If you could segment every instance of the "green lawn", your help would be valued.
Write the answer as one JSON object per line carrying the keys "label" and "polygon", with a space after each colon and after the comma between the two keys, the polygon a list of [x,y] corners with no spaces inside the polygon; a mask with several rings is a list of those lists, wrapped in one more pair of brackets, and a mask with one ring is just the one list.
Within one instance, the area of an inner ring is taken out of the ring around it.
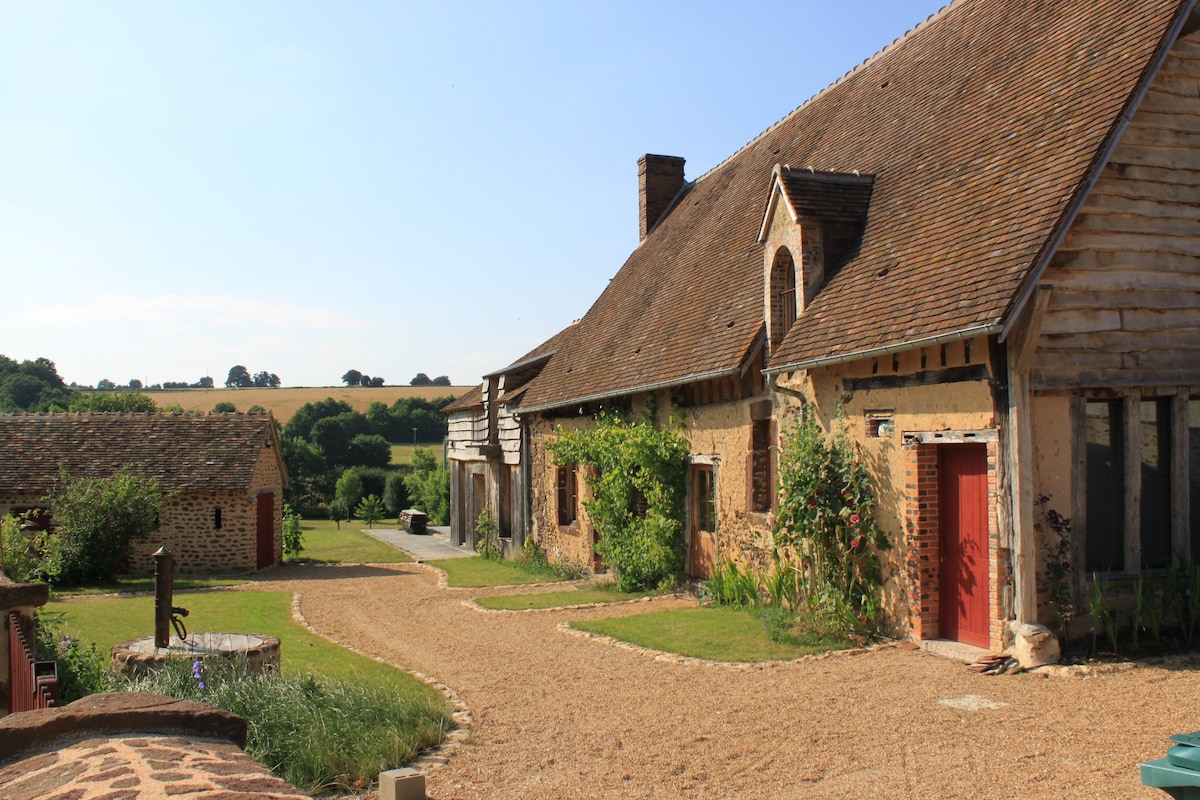
{"label": "green lawn", "polygon": [[[175,605],[189,609],[189,616],[184,619],[189,631],[269,634],[280,637],[283,669],[318,673],[333,677],[394,681],[415,680],[405,673],[349,651],[313,634],[291,619],[291,594],[286,592],[243,591],[223,591],[174,596]],[[95,642],[102,653],[107,654],[116,643],[154,634],[154,597],[101,599],[74,603],[51,602],[39,612],[39,618],[52,622],[61,622],[67,632],[85,642]]]}
{"label": "green lawn", "polygon": [[[121,593],[152,593],[155,588],[155,579],[151,576],[140,577],[118,576],[109,581],[89,586],[54,587],[57,594],[64,596],[114,594]],[[233,577],[224,578],[220,577],[210,578],[178,577],[173,582],[174,590],[200,589],[246,584],[245,578]]]}
{"label": "green lawn", "polygon": [[449,586],[474,588],[541,583],[547,583],[568,580],[552,570],[520,565],[507,561],[474,557],[430,561],[426,562],[447,572]]}
{"label": "green lawn", "polygon": [[661,594],[656,592],[622,593],[612,583],[603,585],[592,585],[564,590],[537,594],[509,595],[481,598],[476,598],[475,602],[482,607],[499,610],[516,610],[543,609],[595,603],[617,603]]}
{"label": "green lawn", "polygon": [[304,520],[302,524],[304,550],[297,557],[285,559],[289,563],[401,563],[413,561],[405,553],[360,531],[362,523],[355,521],[342,521],[339,529],[337,524],[330,520]]}
{"label": "green lawn", "polygon": [[758,615],[746,610],[708,606],[573,623],[574,628],[605,635],[643,647],[709,660],[727,662],[751,662],[794,659],[805,655],[852,647],[851,641],[839,638],[798,636],[798,640],[791,643],[779,643],[771,640],[766,634],[762,620]]}

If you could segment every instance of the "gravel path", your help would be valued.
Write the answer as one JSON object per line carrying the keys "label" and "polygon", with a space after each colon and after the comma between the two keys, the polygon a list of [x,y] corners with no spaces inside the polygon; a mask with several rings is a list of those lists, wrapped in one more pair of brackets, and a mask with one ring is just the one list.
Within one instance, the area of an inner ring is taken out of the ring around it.
{"label": "gravel path", "polygon": [[888,647],[864,653],[753,667],[673,662],[563,632],[561,622],[650,611],[691,602],[673,599],[588,609],[519,613],[485,613],[463,604],[477,595],[532,591],[527,588],[471,590],[439,588],[436,573],[417,564],[382,567],[277,567],[260,586],[302,593],[301,611],[313,628],[336,641],[436,678],[456,690],[475,717],[469,742],[427,775],[428,793],[435,800],[566,798],[918,798],[941,797],[1166,798],[1140,783],[1138,762],[1165,756],[1169,734],[1200,729],[1200,671],[1190,666],[1140,666],[1082,678],[1049,678],[1036,675],[982,676],[937,656]]}

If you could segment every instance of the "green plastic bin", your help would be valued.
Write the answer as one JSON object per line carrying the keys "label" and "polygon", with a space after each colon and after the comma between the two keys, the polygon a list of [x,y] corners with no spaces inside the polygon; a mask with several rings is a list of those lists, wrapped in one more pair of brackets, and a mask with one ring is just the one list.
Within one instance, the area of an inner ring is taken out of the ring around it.
{"label": "green plastic bin", "polygon": [[1188,734],[1178,734],[1171,737],[1171,741],[1177,744],[1169,748],[1166,758],[1158,759],[1140,764],[1142,784],[1161,789],[1177,800],[1200,800],[1200,731]]}

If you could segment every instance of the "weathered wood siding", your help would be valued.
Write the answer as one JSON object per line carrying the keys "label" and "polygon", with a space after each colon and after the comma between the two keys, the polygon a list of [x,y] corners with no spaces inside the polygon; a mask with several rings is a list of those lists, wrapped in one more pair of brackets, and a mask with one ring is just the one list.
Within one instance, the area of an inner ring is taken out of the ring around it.
{"label": "weathered wood siding", "polygon": [[1200,57],[1200,33],[1177,42],[1043,279],[1054,286],[1033,367],[1033,388],[1200,384]]}

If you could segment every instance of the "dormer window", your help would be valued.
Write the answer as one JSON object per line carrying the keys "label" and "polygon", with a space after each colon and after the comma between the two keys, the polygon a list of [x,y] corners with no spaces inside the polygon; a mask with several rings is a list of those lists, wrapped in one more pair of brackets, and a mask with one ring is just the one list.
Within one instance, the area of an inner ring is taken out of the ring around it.
{"label": "dormer window", "polygon": [[770,192],[758,239],[764,247],[764,308],[770,349],[773,353],[781,346],[790,329],[829,278],[854,252],[864,227],[873,186],[873,176],[854,173],[825,172],[808,169],[795,170],[785,165],[777,165],[773,171]]}
{"label": "dormer window", "polygon": [[780,345],[797,316],[796,287],[796,273],[794,260],[788,248],[780,247],[776,252],[770,274],[770,346],[773,352]]}

